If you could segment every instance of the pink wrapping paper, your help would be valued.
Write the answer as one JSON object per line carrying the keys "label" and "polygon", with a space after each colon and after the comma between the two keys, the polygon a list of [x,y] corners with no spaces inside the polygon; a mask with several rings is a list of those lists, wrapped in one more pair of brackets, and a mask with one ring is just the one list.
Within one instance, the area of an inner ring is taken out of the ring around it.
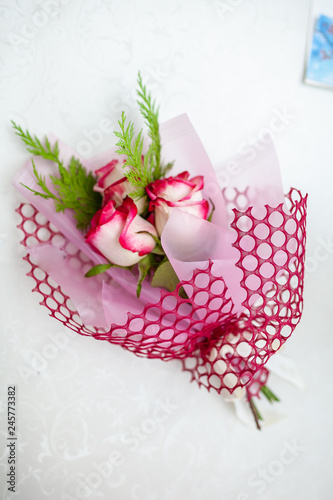
{"label": "pink wrapping paper", "polygon": [[[204,175],[205,197],[211,199],[215,206],[212,224],[174,208],[162,234],[163,247],[189,298],[182,299],[176,291],[172,293],[152,287],[145,281],[139,301],[135,296],[137,279],[129,270],[111,269],[107,275],[87,279],[83,276],[89,268],[104,261],[84,241],[83,235],[76,229],[70,213],[60,214],[55,212],[53,202],[37,197],[21,186],[20,181],[36,190],[30,163],[24,166],[15,181],[15,185],[35,208],[30,218],[25,215],[26,206],[19,209],[22,219],[20,226],[25,234],[24,241],[32,268],[29,274],[37,281],[35,289],[44,295],[42,303],[48,307],[51,315],[79,333],[119,344],[138,355],[165,359],[182,359],[184,369],[191,371],[193,379],[210,389],[231,393],[264,376],[264,365],[292,333],[301,316],[304,268],[305,236],[305,199],[295,189],[284,200],[278,162],[271,139],[265,136],[254,158],[239,155],[230,161],[237,163],[239,175],[233,175],[222,194],[216,176],[201,142],[186,115],[182,115],[160,126],[165,161],[176,160],[172,175],[188,169],[190,176]],[[112,152],[83,164],[92,169],[98,168],[114,157]],[[67,157],[74,153],[60,143],[62,155]],[[38,219],[38,211],[47,218],[44,226]],[[35,275],[39,268],[45,271],[42,278]],[[41,239],[41,229],[46,233]]]}

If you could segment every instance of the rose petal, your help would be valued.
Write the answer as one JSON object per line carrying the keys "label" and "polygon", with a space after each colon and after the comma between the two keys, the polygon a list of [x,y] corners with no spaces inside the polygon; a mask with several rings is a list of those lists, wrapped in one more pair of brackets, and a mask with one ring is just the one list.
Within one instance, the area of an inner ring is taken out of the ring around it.
{"label": "rose petal", "polygon": [[136,206],[132,199],[126,197],[123,203],[120,207],[116,208],[113,200],[109,201],[106,206],[97,213],[94,218],[94,225],[86,236],[86,242],[93,246],[96,250],[112,263],[117,265],[126,267],[131,266],[140,261],[143,256],[151,252],[155,246],[155,240],[145,232],[150,233],[157,237],[156,229],[147,221],[138,215]]}
{"label": "rose petal", "polygon": [[209,205],[206,200],[179,202],[172,202],[158,198],[150,204],[153,204],[155,208],[155,226],[160,236],[166,223],[170,215],[172,209],[176,207],[186,212],[196,216],[203,219],[207,219],[208,214],[209,210]]}
{"label": "rose petal", "polygon": [[122,167],[117,159],[115,159],[110,162],[104,166],[97,170],[95,172],[98,177],[98,181],[94,187],[94,191],[102,192],[103,193],[106,188],[119,180],[124,177],[124,172]]}
{"label": "rose petal", "polygon": [[112,184],[107,187],[104,191],[104,203],[106,203],[110,200],[114,200],[117,206],[122,204],[123,199],[130,194],[133,190],[133,186],[129,182],[126,177],[123,177],[118,180]]}
{"label": "rose petal", "polygon": [[199,217],[206,219],[208,215],[209,207],[207,200],[203,200],[202,193],[204,185],[203,176],[199,175],[189,180],[189,173],[185,171],[175,177],[160,179],[147,186],[146,191],[150,199],[149,211],[155,210],[156,227],[159,234],[161,234],[170,214],[171,208],[176,207]]}
{"label": "rose petal", "polygon": [[137,214],[137,208],[134,202],[128,197],[123,201],[123,206],[128,212],[125,224],[119,240],[121,245],[127,249],[136,252],[141,256],[145,255],[151,252],[155,246],[155,240],[147,234],[147,232],[157,236],[157,233],[154,226]]}
{"label": "rose petal", "polygon": [[197,190],[196,186],[196,182],[194,183],[188,181],[189,173],[187,172],[183,172],[175,177],[171,177],[163,179],[160,179],[150,184],[146,189],[149,197],[154,200],[158,197],[164,198],[170,201],[178,201],[190,197],[193,190]]}

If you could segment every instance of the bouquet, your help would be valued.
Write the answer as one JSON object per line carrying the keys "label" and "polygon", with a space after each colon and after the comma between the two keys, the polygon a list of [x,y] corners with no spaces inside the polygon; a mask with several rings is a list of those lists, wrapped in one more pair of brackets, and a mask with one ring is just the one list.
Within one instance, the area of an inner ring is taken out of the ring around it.
{"label": "bouquet", "polygon": [[221,189],[215,172],[199,138],[185,114],[159,125],[158,107],[138,74],[138,105],[148,130],[148,138],[141,131],[135,136],[134,126],[122,112],[119,123],[117,149],[84,162],[65,145],[49,136],[43,142],[13,122],[14,129],[34,158],[16,175],[15,186],[28,199],[17,210],[21,218],[19,227],[24,233],[22,243],[27,249],[25,260],[31,265],[28,274],[37,283],[34,289],[43,295],[42,304],[49,309],[50,315],[78,333],[117,344],[139,356],[167,360],[178,359],[197,383],[230,399],[244,398],[248,402],[258,428],[262,418],[254,401],[263,394],[270,402],[279,400],[267,386],[269,372],[265,365],[292,334],[302,315],[305,247],[306,197],[294,188],[284,197],[273,147],[269,137],[262,140],[261,154],[252,156],[247,152],[249,168],[245,171],[240,168],[228,187]]}

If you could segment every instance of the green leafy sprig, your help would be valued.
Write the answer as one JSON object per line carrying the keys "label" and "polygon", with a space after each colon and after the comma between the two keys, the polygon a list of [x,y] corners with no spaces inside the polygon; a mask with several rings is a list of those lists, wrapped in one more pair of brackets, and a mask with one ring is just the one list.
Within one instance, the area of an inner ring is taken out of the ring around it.
{"label": "green leafy sprig", "polygon": [[144,155],[143,150],[143,130],[141,129],[138,135],[134,138],[134,124],[130,122],[126,124],[127,119],[125,113],[123,112],[119,121],[120,132],[116,131],[114,133],[119,140],[116,145],[118,146],[116,153],[127,156],[124,164],[124,168],[131,167],[123,173],[136,189],[131,193],[131,197],[135,199],[145,196],[145,188],[150,183],[165,176],[167,171],[173,166],[173,162],[163,166],[161,162],[161,141],[160,137],[158,116],[159,110],[147,89],[142,80],[141,74],[139,72],[137,81],[138,85],[138,104],[148,130],[148,135],[151,140],[148,150]]}
{"label": "green leafy sprig", "polygon": [[122,155],[126,155],[126,160],[123,165],[124,168],[128,166],[131,168],[125,171],[124,174],[132,185],[136,188],[131,194],[131,198],[138,199],[145,195],[145,187],[154,180],[152,170],[151,158],[147,153],[143,158],[143,133],[142,129],[136,138],[134,138],[134,126],[132,122],[126,125],[126,117],[124,112],[122,112],[121,118],[118,122],[121,132],[114,132],[119,139],[116,145],[118,146],[116,153]]}
{"label": "green leafy sprig", "polygon": [[160,162],[161,162],[161,143],[159,129],[159,123],[158,119],[159,109],[156,105],[155,100],[152,100],[151,94],[147,92],[146,86],[144,86],[140,72],[139,71],[137,83],[138,83],[138,88],[137,93],[139,98],[137,102],[139,106],[141,114],[143,117],[148,130],[148,135],[151,139],[151,144],[148,151],[148,155],[151,155],[151,161],[153,165],[154,180],[162,177]]}
{"label": "green leafy sprig", "polygon": [[61,212],[68,208],[73,210],[77,228],[83,231],[88,228],[92,218],[96,212],[100,209],[102,202],[102,195],[92,190],[96,182],[96,177],[90,172],[88,173],[79,160],[73,156],[70,161],[67,169],[59,157],[59,149],[58,142],[51,146],[49,139],[46,137],[43,145],[36,135],[32,136],[28,131],[25,131],[13,121],[12,122],[15,132],[25,144],[28,151],[35,156],[38,156],[55,163],[58,168],[58,176],[49,175],[49,177],[56,193],[51,191],[48,187],[44,177],[38,173],[37,169],[32,159],[33,170],[37,184],[41,189],[41,191],[37,191],[23,184],[21,184],[36,195],[46,199],[53,199],[56,211]]}

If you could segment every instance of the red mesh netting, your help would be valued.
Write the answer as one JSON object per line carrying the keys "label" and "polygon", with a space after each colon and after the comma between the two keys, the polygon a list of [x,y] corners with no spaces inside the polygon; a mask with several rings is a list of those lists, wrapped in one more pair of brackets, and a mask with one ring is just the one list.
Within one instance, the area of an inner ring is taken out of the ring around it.
{"label": "red mesh netting", "polygon": [[[211,260],[205,270],[197,269],[190,280],[180,283],[175,292],[162,291],[158,303],[146,304],[141,314],[128,313],[126,324],[120,325],[112,324],[109,331],[84,325],[69,299],[47,274],[34,264],[28,254],[25,258],[32,267],[27,274],[36,281],[34,290],[43,295],[41,303],[49,309],[50,315],[78,333],[120,345],[140,356],[167,360],[181,358],[184,370],[191,371],[192,379],[210,389],[232,393],[238,388],[246,386],[252,395],[258,394],[268,375],[264,365],[292,333],[301,318],[304,271],[305,245],[306,199],[296,190],[291,190],[286,199],[286,204],[273,208],[265,206],[260,214],[251,208],[244,211],[234,210],[234,219],[231,225],[235,232],[235,245],[240,255],[237,265],[243,272],[241,286],[247,292],[240,317],[233,312],[234,307],[223,278],[215,272],[214,264]],[[30,205],[22,204],[17,210],[22,220],[18,226],[24,233],[22,244],[28,247],[42,242],[52,243],[67,252],[77,268],[82,269],[83,274],[94,265],[61,234]],[[182,285],[186,291],[187,299],[182,298],[177,294]]]}

